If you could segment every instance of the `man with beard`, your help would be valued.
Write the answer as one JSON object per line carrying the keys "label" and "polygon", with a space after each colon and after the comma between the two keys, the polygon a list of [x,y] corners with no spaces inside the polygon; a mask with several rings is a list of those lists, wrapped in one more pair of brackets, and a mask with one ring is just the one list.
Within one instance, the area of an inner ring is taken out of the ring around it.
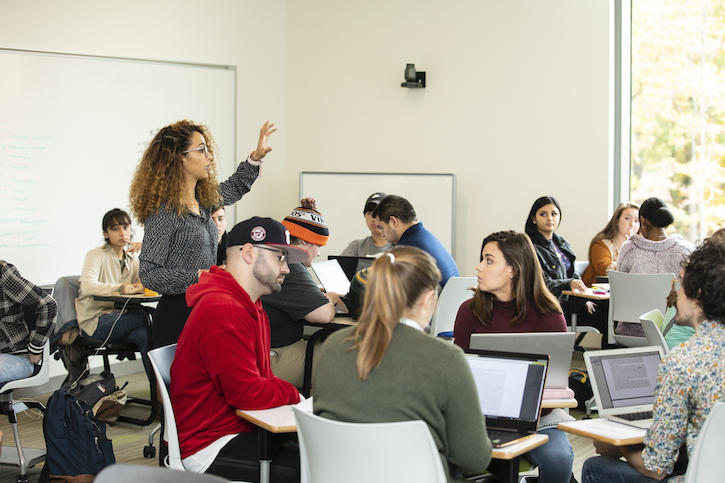
{"label": "man with beard", "polygon": [[[171,371],[171,399],[175,414],[183,464],[188,471],[212,473],[231,480],[254,481],[258,475],[257,427],[234,414],[236,409],[264,409],[298,402],[301,398],[294,386],[272,374],[270,366],[270,337],[269,320],[262,308],[260,296],[280,291],[282,281],[289,272],[288,263],[296,263],[308,257],[306,251],[290,245],[290,234],[282,224],[269,218],[254,217],[236,225],[228,234],[226,270],[213,266],[208,273],[202,273],[199,282],[189,287],[185,298],[192,310],[180,337]],[[289,443],[290,435],[270,436],[272,481],[299,481],[299,456],[297,446]]]}
{"label": "man with beard", "polygon": [[725,300],[722,296],[722,288],[725,283],[725,243],[718,237],[712,236],[696,249],[685,264],[677,294],[677,314],[674,323],[693,326],[696,333],[684,343],[673,349],[660,364],[654,396],[653,423],[646,433],[643,445],[617,447],[595,441],[595,449],[601,456],[588,459],[584,464],[582,474],[584,483],[625,483],[663,480],[678,481],[673,477],[684,473],[684,450],[691,457],[701,428],[714,404],[725,399],[725,372],[722,367],[725,356]]}

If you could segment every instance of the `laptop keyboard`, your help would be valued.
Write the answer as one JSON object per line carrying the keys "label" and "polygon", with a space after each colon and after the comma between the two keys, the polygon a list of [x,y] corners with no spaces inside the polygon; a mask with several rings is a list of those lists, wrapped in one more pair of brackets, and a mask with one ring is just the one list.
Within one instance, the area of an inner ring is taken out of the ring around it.
{"label": "laptop keyboard", "polygon": [[526,435],[519,433],[514,433],[505,431],[493,430],[488,429],[487,432],[492,443],[494,447],[501,447],[514,440],[521,438]]}
{"label": "laptop keyboard", "polygon": [[654,417],[652,411],[644,411],[642,412],[632,413],[620,414],[616,416],[620,418],[629,421],[633,421],[651,419]]}

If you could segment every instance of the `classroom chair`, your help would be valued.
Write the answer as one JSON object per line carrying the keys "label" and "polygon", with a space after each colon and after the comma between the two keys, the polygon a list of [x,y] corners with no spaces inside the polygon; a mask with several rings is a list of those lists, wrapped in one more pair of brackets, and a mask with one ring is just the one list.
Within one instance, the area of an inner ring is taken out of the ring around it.
{"label": "classroom chair", "polygon": [[403,481],[414,481],[418,483],[443,483],[447,481],[439,454],[427,425],[422,421],[410,421],[386,423],[349,423],[330,420],[293,407],[297,427],[300,453],[300,463],[301,483],[337,483],[343,481],[347,483],[395,483]]}
{"label": "classroom chair", "polygon": [[693,453],[690,458],[685,476],[685,483],[692,483],[725,481],[725,476],[720,459],[722,455],[722,449],[725,445],[725,432],[721,429],[725,428],[725,403],[720,402],[713,406],[698,436]]}
{"label": "classroom chair", "polygon": [[174,413],[170,398],[170,369],[173,362],[177,345],[174,344],[151,350],[148,354],[156,379],[159,383],[157,385],[161,398],[163,407],[164,429],[164,438],[168,445],[168,453],[165,459],[164,463],[166,467],[177,470],[185,471],[181,458],[180,448]]}
{"label": "classroom chair", "polygon": [[660,329],[664,318],[659,309],[655,309],[640,316],[640,321],[647,340],[647,345],[662,347],[665,355],[669,352],[669,347]]}
{"label": "classroom chair", "polygon": [[[98,340],[86,335],[81,332],[71,346],[62,346],[55,355],[56,359],[61,358],[69,373],[69,383],[80,378],[87,367],[86,361],[89,356],[102,356],[104,372],[112,373],[109,357],[114,356],[121,358],[135,359],[136,346],[128,343],[118,342],[102,344],[103,341]],[[80,287],[79,275],[60,277],[55,284],[52,295],[57,304],[58,312],[56,327],[56,332],[51,339],[57,343],[65,330],[79,330],[75,308],[75,300],[78,296]],[[151,407],[149,415],[146,419],[142,419],[121,415],[118,421],[144,426],[151,424],[156,419],[158,407],[157,395],[153,378],[149,378],[150,399],[129,397],[127,402],[131,404],[139,404]],[[69,360],[68,351],[75,351],[83,362],[79,363]],[[152,336],[150,324],[147,328],[147,337],[150,342]]]}
{"label": "classroom chair", "polygon": [[17,389],[42,386],[49,381],[50,342],[46,341],[43,350],[41,366],[37,373],[28,378],[8,382],[0,388],[0,414],[5,414],[10,422],[16,446],[14,451],[12,447],[5,447],[0,454],[0,464],[19,466],[19,473],[17,479],[17,483],[28,483],[27,469],[45,460],[46,454],[46,449],[23,448],[17,425],[17,414],[32,408],[45,412],[45,406],[37,401],[28,401],[24,399],[13,400],[13,391]]}
{"label": "classroom chair", "polygon": [[473,296],[472,288],[476,287],[477,277],[451,277],[442,290],[439,296],[437,305],[431,321],[430,334],[435,336],[448,337],[452,338],[455,319],[461,304]]}
{"label": "classroom chair", "polygon": [[648,345],[646,337],[625,335],[615,333],[615,322],[624,322],[636,324],[640,324],[639,316],[646,311],[650,311],[653,307],[659,309],[662,314],[666,308],[666,299],[675,276],[671,273],[657,274],[643,274],[627,273],[609,270],[608,275],[610,282],[610,293],[607,336],[610,344],[618,343],[627,347],[635,347]]}
{"label": "classroom chair", "polygon": [[222,483],[230,481],[214,475],[178,471],[168,468],[149,466],[122,464],[115,464],[105,468],[98,474],[94,480],[95,483],[126,483],[130,481],[143,482],[168,483]]}

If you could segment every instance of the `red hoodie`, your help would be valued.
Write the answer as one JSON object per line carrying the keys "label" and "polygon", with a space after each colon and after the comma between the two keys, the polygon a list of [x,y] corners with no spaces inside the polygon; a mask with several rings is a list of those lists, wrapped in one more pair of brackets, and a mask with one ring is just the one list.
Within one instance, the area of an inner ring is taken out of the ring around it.
{"label": "red hoodie", "polygon": [[187,304],[193,308],[179,339],[174,361],[171,368],[171,388],[170,395],[176,419],[182,458],[190,456],[225,435],[257,430],[254,425],[243,420],[235,414],[235,409],[264,409],[299,402],[299,394],[293,385],[273,375],[270,368],[270,328],[268,318],[259,300],[254,304],[248,295],[230,274],[214,265],[208,274],[203,274],[199,283],[190,286],[186,293]]}

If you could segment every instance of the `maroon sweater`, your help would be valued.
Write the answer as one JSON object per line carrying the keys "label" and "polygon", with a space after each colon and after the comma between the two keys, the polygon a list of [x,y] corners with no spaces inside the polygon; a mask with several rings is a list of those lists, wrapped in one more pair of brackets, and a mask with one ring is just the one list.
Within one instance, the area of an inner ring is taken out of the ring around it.
{"label": "maroon sweater", "polygon": [[230,274],[213,265],[209,273],[202,274],[200,282],[189,287],[186,293],[186,301],[193,309],[180,336],[171,372],[171,398],[176,420],[182,458],[188,457],[225,435],[257,430],[255,426],[236,415],[235,409],[264,409],[299,402],[299,393],[291,384],[273,375],[270,368],[270,331],[268,318],[259,300],[253,303],[248,295]]}
{"label": "maroon sweater", "polygon": [[470,345],[470,337],[472,333],[498,333],[521,332],[565,332],[567,328],[564,316],[559,313],[540,314],[533,307],[529,306],[525,317],[517,322],[512,322],[514,306],[512,302],[504,302],[494,299],[494,306],[492,319],[485,325],[474,316],[470,307],[472,299],[463,303],[460,307],[455,321],[454,332],[454,342],[464,350],[468,350]]}

